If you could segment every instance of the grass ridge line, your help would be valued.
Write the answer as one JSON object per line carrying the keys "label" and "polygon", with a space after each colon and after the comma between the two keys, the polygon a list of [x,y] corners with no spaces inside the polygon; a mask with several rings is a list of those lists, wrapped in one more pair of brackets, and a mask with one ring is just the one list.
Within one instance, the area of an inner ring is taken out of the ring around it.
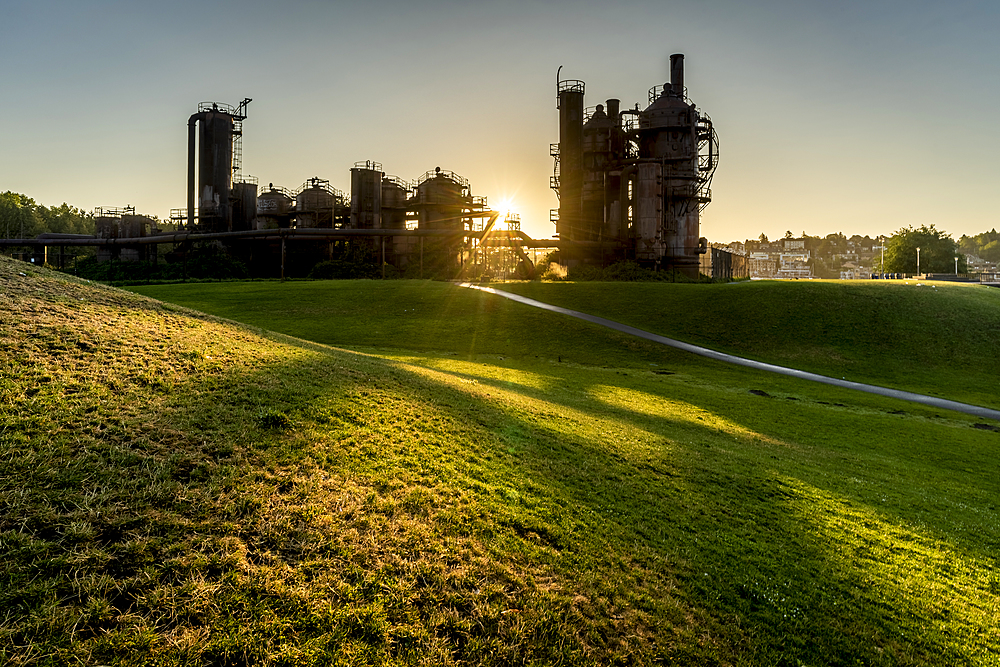
{"label": "grass ridge line", "polygon": [[460,283],[460,287],[477,290],[506,298],[523,304],[576,318],[711,359],[722,362],[839,387],[922,404],[933,407],[961,412],[975,416],[1000,421],[1000,411],[989,408],[927,395],[841,379],[751,359],[714,350],[657,334],[613,320],[547,303],[517,294],[469,283]]}

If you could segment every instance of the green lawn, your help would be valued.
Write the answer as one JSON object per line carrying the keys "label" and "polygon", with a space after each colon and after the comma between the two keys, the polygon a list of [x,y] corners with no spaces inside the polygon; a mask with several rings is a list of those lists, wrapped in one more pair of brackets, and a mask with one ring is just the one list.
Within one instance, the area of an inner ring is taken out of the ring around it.
{"label": "green lawn", "polygon": [[[1000,408],[1000,289],[955,284],[876,281],[772,281],[729,284],[611,283],[507,283],[494,286],[553,304],[594,314],[721,351],[837,377]],[[428,281],[337,281],[282,283],[228,283],[134,287],[134,291],[266,328],[333,345],[392,347],[474,354],[481,351],[506,355],[572,358],[590,364],[642,365],[655,362],[664,351],[651,347],[639,355],[627,337],[600,337],[580,346],[565,344],[565,338],[594,327],[455,289],[453,285]]]}
{"label": "green lawn", "polygon": [[648,283],[508,283],[497,287],[549,303],[594,314],[721,351],[846,379],[950,398],[996,408],[1000,405],[1000,289],[982,286],[912,281],[765,281],[727,284],[679,285]]}
{"label": "green lawn", "polygon": [[65,281],[0,259],[0,396],[0,555],[3,561],[0,661],[12,664],[441,664],[1000,665],[1000,573],[997,569],[1000,434],[972,418],[707,361],[453,286],[419,281],[165,286],[170,299],[301,338],[269,335],[123,292]]}

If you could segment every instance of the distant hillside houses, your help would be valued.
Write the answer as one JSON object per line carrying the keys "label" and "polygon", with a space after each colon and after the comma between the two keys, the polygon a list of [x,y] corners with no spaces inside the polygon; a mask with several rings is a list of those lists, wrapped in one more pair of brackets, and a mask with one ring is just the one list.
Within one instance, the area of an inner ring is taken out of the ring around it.
{"label": "distant hillside houses", "polygon": [[760,239],[716,245],[734,253],[748,256],[751,276],[755,278],[784,279],[834,278],[845,279],[869,278],[875,267],[875,258],[882,249],[879,241],[857,235],[848,238],[840,233],[821,237],[804,236],[798,237],[788,236],[771,242],[763,234]]}
{"label": "distant hillside houses", "polygon": [[[822,237],[804,235],[800,237],[787,236],[770,242],[763,234],[760,239],[711,244],[735,254],[748,256],[751,277],[765,279],[808,279],[812,278],[851,279],[868,279],[877,271],[883,247],[880,240],[858,235],[848,237],[838,233]],[[969,273],[998,273],[998,263],[973,254],[965,254]]]}
{"label": "distant hillside houses", "polygon": [[965,256],[969,273],[995,273],[1000,270],[998,262],[987,260],[975,254],[966,254]]}

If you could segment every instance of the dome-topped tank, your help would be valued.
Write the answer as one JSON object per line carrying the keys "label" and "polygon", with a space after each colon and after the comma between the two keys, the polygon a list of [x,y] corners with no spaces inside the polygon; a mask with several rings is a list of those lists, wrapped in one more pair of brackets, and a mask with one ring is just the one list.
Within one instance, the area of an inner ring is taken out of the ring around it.
{"label": "dome-topped tank", "polygon": [[333,205],[334,201],[334,195],[326,188],[320,185],[314,184],[299,192],[296,198],[296,208],[300,211],[314,211],[330,209]]}
{"label": "dome-topped tank", "polygon": [[589,152],[607,152],[610,148],[610,136],[614,123],[606,112],[604,105],[599,104],[583,127],[583,150],[585,155]]}
{"label": "dome-topped tank", "polygon": [[262,192],[257,198],[257,208],[256,229],[273,229],[287,226],[291,214],[292,204],[292,198],[289,192],[284,188],[276,187],[271,183],[266,191]]}
{"label": "dome-topped tank", "polygon": [[327,227],[332,226],[334,204],[336,200],[336,193],[332,191],[327,180],[314,177],[302,185],[295,199],[296,221],[296,226],[304,228]]}
{"label": "dome-topped tank", "polygon": [[[612,138],[617,122],[617,109],[614,120],[605,110],[605,106],[599,104],[582,127],[582,182],[581,187],[582,207],[581,211],[582,221],[581,229],[575,230],[574,239],[582,241],[598,241],[607,231],[605,227],[604,210],[608,195],[608,173],[613,157],[611,150]],[[608,100],[609,110],[617,100]]]}
{"label": "dome-topped tank", "polygon": [[419,211],[419,226],[423,229],[461,229],[464,225],[463,213],[471,203],[468,180],[452,172],[442,171],[438,166],[434,172],[427,172],[418,181],[414,203]]}
{"label": "dome-topped tank", "polygon": [[665,158],[670,160],[689,159],[697,163],[697,133],[698,113],[695,105],[688,103],[683,95],[683,88],[675,84],[664,84],[661,94],[639,115],[639,152],[641,158]]}

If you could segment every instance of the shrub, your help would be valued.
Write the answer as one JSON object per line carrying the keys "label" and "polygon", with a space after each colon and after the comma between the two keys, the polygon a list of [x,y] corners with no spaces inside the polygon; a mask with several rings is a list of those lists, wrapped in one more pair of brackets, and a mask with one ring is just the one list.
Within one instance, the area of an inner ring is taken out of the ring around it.
{"label": "shrub", "polygon": [[[345,279],[373,279],[381,277],[380,267],[376,263],[360,261],[349,259],[334,259],[317,263],[308,274],[308,278],[318,280]],[[391,266],[394,276],[396,272],[395,268]],[[386,267],[388,278],[390,267]]]}

